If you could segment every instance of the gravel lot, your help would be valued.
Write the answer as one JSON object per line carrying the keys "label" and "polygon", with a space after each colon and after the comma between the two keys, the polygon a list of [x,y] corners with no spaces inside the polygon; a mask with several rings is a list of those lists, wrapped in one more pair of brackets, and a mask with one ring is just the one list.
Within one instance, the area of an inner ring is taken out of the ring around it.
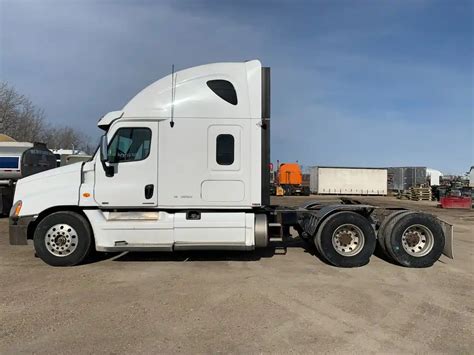
{"label": "gravel lot", "polygon": [[[71,268],[54,268],[33,257],[33,246],[8,246],[8,219],[0,219],[0,353],[164,353],[250,353],[273,352],[282,353],[337,352],[474,353],[473,280],[474,211],[436,209],[431,202],[404,202],[391,198],[360,198],[369,203],[401,205],[434,213],[455,225],[455,261],[444,257],[430,269],[408,269],[394,265],[374,256],[368,265],[355,269],[340,269],[325,264],[297,241],[291,244],[286,255],[275,255],[272,249],[248,253],[238,252],[135,253],[120,255],[109,255],[98,262]],[[308,198],[274,198],[274,203],[296,205]],[[326,199],[313,196],[309,199]]]}

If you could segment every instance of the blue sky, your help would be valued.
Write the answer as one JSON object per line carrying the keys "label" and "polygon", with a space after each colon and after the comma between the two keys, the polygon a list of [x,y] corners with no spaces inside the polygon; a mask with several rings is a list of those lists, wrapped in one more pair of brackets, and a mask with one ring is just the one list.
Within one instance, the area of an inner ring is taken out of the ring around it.
{"label": "blue sky", "polygon": [[45,110],[49,121],[78,127],[94,139],[100,134],[95,122],[106,112],[122,108],[131,97],[149,83],[169,73],[172,64],[179,68],[217,61],[239,61],[257,58],[272,69],[272,161],[299,161],[306,165],[380,166],[417,165],[439,169],[445,173],[464,173],[474,162],[474,75],[473,2],[466,0],[413,0],[237,1],[150,1],[0,0],[0,78],[7,81]]}

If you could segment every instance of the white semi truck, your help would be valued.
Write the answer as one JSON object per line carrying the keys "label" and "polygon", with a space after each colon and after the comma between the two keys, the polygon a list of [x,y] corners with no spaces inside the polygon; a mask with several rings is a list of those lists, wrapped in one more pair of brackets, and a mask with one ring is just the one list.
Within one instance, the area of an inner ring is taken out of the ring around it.
{"label": "white semi truck", "polygon": [[207,64],[179,71],[153,83],[139,93],[121,110],[108,113],[98,121],[98,126],[105,131],[98,150],[91,161],[62,167],[22,179],[18,182],[10,218],[10,244],[25,244],[32,238],[37,255],[48,264],[55,266],[69,266],[81,263],[93,249],[100,252],[143,251],[168,251],[198,249],[248,250],[268,246],[270,239],[286,238],[291,226],[305,239],[314,242],[322,258],[332,265],[346,267],[360,266],[368,263],[378,241],[387,255],[402,266],[425,267],[432,265],[443,253],[452,258],[452,226],[428,214],[394,208],[390,209],[343,200],[339,204],[327,205],[312,203],[302,207],[286,208],[271,205],[269,197],[270,135],[270,69],[263,67],[258,60],[244,62]]}

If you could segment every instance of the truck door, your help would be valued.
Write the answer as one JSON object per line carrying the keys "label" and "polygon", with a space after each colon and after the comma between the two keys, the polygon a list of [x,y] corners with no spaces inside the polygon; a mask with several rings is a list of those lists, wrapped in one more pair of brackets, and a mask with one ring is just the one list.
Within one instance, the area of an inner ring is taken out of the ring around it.
{"label": "truck door", "polygon": [[157,195],[158,141],[158,122],[134,122],[132,127],[130,122],[123,122],[113,126],[108,135],[108,147],[109,165],[114,168],[114,176],[107,177],[100,161],[100,157],[96,160],[94,197],[99,206],[108,207],[139,208],[157,206]]}

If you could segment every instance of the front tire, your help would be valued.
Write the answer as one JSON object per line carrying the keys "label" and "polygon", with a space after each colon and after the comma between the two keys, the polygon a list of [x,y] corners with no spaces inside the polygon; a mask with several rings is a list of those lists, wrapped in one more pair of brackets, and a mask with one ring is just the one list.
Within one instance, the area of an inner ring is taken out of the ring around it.
{"label": "front tire", "polygon": [[322,223],[318,230],[314,239],[316,247],[320,255],[329,263],[335,266],[342,267],[357,267],[362,266],[368,263],[376,247],[376,240],[375,233],[368,219],[354,212],[349,212],[343,211],[330,216]]}
{"label": "front tire", "polygon": [[89,224],[85,217],[75,212],[70,211],[54,212],[41,220],[36,229],[34,235],[34,245],[37,255],[46,263],[52,266],[73,266],[79,264],[87,257],[91,250],[92,244],[92,232]]}

